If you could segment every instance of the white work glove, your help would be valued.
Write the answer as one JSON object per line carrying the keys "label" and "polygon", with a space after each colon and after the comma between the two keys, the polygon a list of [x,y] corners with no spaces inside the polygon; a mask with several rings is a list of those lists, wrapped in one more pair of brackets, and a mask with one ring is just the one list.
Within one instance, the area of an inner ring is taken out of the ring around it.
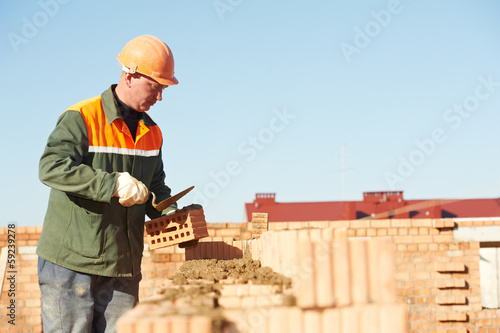
{"label": "white work glove", "polygon": [[114,190],[113,197],[118,197],[121,205],[125,207],[129,207],[136,204],[143,204],[148,200],[149,196],[149,192],[146,186],[140,181],[133,177],[127,172],[118,173],[118,178]]}

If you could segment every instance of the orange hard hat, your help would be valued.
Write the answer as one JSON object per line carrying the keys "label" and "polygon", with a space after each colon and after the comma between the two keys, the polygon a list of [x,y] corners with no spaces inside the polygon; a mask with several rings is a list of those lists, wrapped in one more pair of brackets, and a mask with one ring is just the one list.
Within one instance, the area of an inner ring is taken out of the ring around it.
{"label": "orange hard hat", "polygon": [[137,72],[150,77],[162,85],[174,85],[178,84],[178,80],[174,77],[174,59],[170,48],[162,41],[156,37],[148,35],[144,35],[135,38],[129,41],[117,57],[118,61],[126,68],[127,72],[132,73]]}

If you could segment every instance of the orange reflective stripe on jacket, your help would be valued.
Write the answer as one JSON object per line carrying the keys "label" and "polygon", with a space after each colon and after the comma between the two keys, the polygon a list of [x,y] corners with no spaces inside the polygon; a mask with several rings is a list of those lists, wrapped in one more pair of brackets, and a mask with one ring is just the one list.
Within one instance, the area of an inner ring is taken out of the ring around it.
{"label": "orange reflective stripe on jacket", "polygon": [[[89,152],[98,153],[109,153],[147,157],[158,156],[159,154],[162,142],[162,134],[158,126],[148,126],[141,120],[138,125],[136,136],[136,141],[135,143],[125,122],[119,118],[114,119],[110,125],[102,106],[101,95],[93,98],[83,101],[68,109],[79,111],[83,118],[88,132],[89,148]],[[147,135],[147,140],[141,139]]]}

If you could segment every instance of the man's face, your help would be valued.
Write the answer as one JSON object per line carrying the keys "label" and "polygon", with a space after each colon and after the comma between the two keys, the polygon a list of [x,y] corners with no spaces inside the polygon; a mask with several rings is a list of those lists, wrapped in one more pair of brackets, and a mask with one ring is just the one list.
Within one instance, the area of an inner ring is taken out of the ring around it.
{"label": "man's face", "polygon": [[132,98],[131,104],[134,104],[129,106],[140,112],[148,111],[156,102],[162,100],[162,91],[169,86],[160,84],[151,78],[141,74],[137,73],[132,76],[131,83],[132,94],[131,98]]}

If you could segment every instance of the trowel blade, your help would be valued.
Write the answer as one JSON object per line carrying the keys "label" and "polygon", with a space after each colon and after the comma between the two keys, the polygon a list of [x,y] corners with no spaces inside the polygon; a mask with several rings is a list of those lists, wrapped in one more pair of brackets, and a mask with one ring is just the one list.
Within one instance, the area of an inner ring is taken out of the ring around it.
{"label": "trowel blade", "polygon": [[170,197],[164,200],[157,204],[156,205],[153,201],[153,206],[155,207],[157,211],[161,212],[168,207],[177,201],[189,192],[195,187],[193,186],[190,187],[182,191],[177,194]]}

